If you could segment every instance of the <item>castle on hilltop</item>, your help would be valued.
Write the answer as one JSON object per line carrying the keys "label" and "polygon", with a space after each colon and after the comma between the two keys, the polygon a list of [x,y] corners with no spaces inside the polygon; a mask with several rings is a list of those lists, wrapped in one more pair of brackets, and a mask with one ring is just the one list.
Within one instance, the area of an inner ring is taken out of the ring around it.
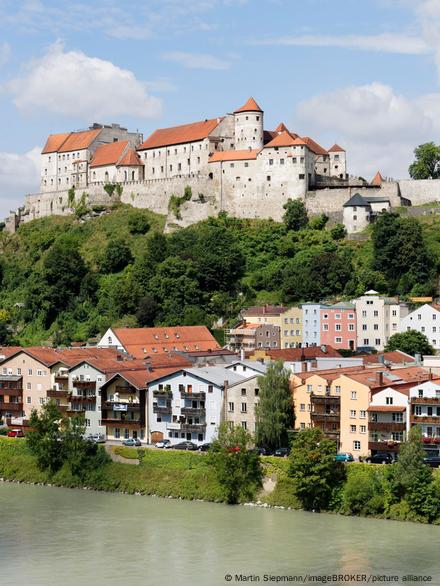
{"label": "castle on hilltop", "polygon": [[[112,202],[112,191],[107,187],[119,184],[119,194],[122,202],[168,215],[167,224],[187,225],[224,211],[236,217],[282,219],[284,205],[289,198],[303,198],[310,213],[325,213],[340,221],[350,216],[349,229],[358,231],[356,215],[351,208],[344,206],[357,191],[370,203],[361,227],[372,218],[371,201],[387,208],[412,202],[402,199],[400,186],[397,182],[373,181],[370,185],[365,180],[347,175],[346,151],[336,143],[327,150],[311,138],[289,130],[282,122],[273,130],[264,130],[264,112],[252,97],[243,106],[224,116],[169,128],[157,129],[144,142],[141,133],[131,132],[117,124],[105,125],[95,124],[86,130],[50,135],[42,151],[40,193],[26,196],[24,206],[13,212],[6,222],[7,229],[13,231],[22,223],[39,217],[73,213],[76,202],[81,201],[87,205],[107,205]],[[169,206],[171,196],[181,197],[185,191],[191,195],[180,202],[178,214],[173,217]]]}

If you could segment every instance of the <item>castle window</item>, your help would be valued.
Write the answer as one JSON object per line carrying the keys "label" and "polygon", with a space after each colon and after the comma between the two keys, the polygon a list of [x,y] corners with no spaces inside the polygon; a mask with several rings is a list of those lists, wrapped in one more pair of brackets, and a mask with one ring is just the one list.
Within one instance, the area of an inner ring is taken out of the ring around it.
{"label": "castle window", "polygon": [[67,185],[69,183],[69,179],[67,176],[66,181]]}
{"label": "castle window", "polygon": [[250,118],[247,116],[244,118],[247,120]]}
{"label": "castle window", "polygon": [[327,172],[327,168],[324,168],[323,171],[325,174]]}
{"label": "castle window", "polygon": [[147,152],[145,152],[144,157],[145,161],[147,158]]}
{"label": "castle window", "polygon": [[244,164],[245,167],[248,167],[249,165],[248,161],[247,163],[246,161]]}
{"label": "castle window", "polygon": [[357,220],[357,215],[353,215],[353,220]]}
{"label": "castle window", "polygon": [[213,173],[211,171],[208,176],[210,180],[211,179],[212,181],[213,177]]}
{"label": "castle window", "polygon": [[335,161],[339,161],[339,155],[335,155],[334,158]]}
{"label": "castle window", "polygon": [[169,155],[170,155],[170,151],[168,148],[167,153]]}
{"label": "castle window", "polygon": [[94,170],[93,175],[93,179],[96,179],[96,173]]}
{"label": "castle window", "polygon": [[236,165],[234,163],[230,163],[230,167],[232,168]]}
{"label": "castle window", "polygon": [[133,169],[132,174],[132,181],[136,180],[135,179],[135,172]]}
{"label": "castle window", "polygon": [[124,171],[124,179],[126,182],[128,178],[127,174],[127,171]]}
{"label": "castle window", "polygon": [[47,169],[45,169],[45,175],[47,175]]}
{"label": "castle window", "polygon": [[72,159],[75,159],[75,153],[72,153]]}
{"label": "castle window", "polygon": [[181,168],[181,163],[178,163],[178,169],[180,172]]}
{"label": "castle window", "polygon": [[69,160],[69,154],[67,154],[67,160]]}
{"label": "castle window", "polygon": [[51,156],[49,156],[48,158],[49,164],[51,161]]}
{"label": "castle window", "polygon": [[51,185],[53,185],[53,179],[51,179]]}
{"label": "castle window", "polygon": [[178,153],[177,149],[178,148],[174,149],[174,154],[177,155],[177,151]]}
{"label": "castle window", "polygon": [[170,171],[172,171],[172,165],[170,165],[169,168]]}
{"label": "castle window", "polygon": [[197,163],[200,164],[200,157],[197,157]]}
{"label": "castle window", "polygon": [[190,165],[190,159],[187,159],[187,163],[189,167]]}
{"label": "castle window", "polygon": [[269,165],[273,165],[273,159],[269,159]]}
{"label": "castle window", "polygon": [[338,165],[335,165],[335,169],[338,169]]}
{"label": "castle window", "polygon": [[304,180],[305,179],[305,175],[303,174],[299,174],[299,178],[300,180]]}
{"label": "castle window", "polygon": [[191,145],[191,151],[194,151],[194,145]]}
{"label": "castle window", "polygon": [[267,177],[267,181],[271,181],[271,177],[269,174]]}
{"label": "castle window", "polygon": [[300,163],[304,163],[304,157],[300,157]]}
{"label": "castle window", "polygon": [[106,170],[105,175],[105,180],[108,181],[109,179],[109,174]]}
{"label": "castle window", "polygon": [[152,168],[152,173],[154,176],[155,172],[155,168]]}
{"label": "castle window", "polygon": [[162,165],[161,167],[161,173],[165,172],[164,171],[164,167]]}
{"label": "castle window", "polygon": [[281,158],[280,161],[280,165],[284,165],[284,158]]}
{"label": "castle window", "polygon": [[258,120],[259,122],[260,116],[257,115],[256,118],[257,122]]}
{"label": "castle window", "polygon": [[295,164],[297,163],[297,158],[295,157],[292,158],[292,163]]}

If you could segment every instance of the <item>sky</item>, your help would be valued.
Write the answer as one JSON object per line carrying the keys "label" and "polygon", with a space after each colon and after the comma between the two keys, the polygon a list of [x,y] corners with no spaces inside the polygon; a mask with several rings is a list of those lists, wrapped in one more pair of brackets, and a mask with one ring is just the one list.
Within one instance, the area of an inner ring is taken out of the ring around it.
{"label": "sky", "polygon": [[147,136],[156,128],[171,126],[223,115],[241,106],[252,95],[264,111],[265,129],[274,129],[282,120],[291,131],[312,137],[328,149],[335,141],[347,150],[348,172],[370,180],[378,169],[386,177],[405,178],[417,144],[438,139],[440,131],[440,0],[129,0],[96,0],[92,2],[68,0],[0,0],[0,217],[21,204],[25,194],[38,192],[40,152],[48,134],[87,128],[93,122],[122,124]]}

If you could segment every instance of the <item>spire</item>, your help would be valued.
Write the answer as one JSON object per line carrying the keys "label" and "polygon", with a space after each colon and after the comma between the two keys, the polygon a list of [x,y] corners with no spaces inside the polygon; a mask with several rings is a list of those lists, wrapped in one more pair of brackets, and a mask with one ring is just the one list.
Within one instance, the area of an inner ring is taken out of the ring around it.
{"label": "spire", "polygon": [[251,96],[244,105],[240,108],[234,111],[234,113],[249,112],[263,112],[262,110],[256,102]]}
{"label": "spire", "polygon": [[371,185],[378,186],[380,186],[384,180],[379,170],[376,174],[374,177],[371,182]]}
{"label": "spire", "polygon": [[283,122],[282,122],[276,127],[275,132],[280,133],[286,131],[288,132],[288,130],[286,126],[285,126]]}

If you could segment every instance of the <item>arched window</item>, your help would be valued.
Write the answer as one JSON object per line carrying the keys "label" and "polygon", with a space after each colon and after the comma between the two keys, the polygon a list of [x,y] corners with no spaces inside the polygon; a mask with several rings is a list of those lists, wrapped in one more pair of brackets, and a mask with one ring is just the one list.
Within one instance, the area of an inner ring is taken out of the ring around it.
{"label": "arched window", "polygon": [[135,172],[133,169],[132,174],[132,181],[136,180],[135,179]]}
{"label": "arched window", "polygon": [[107,171],[105,173],[105,180],[108,181],[109,179],[109,175]]}
{"label": "arched window", "polygon": [[124,174],[124,180],[127,181],[127,172],[125,169]]}

